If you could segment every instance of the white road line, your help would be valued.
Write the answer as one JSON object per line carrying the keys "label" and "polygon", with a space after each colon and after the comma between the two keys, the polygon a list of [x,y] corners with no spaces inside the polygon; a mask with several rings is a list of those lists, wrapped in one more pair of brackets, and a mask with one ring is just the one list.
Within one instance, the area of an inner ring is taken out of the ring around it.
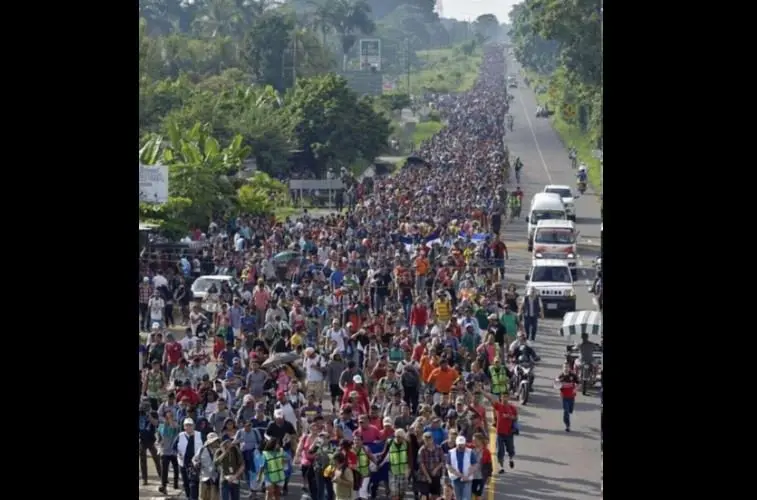
{"label": "white road line", "polygon": [[[544,170],[548,178],[549,184],[553,184],[552,176],[546,163],[541,149],[540,147],[530,119],[529,114],[522,100],[519,100],[522,108],[532,136]],[[519,92],[522,98],[523,93]]]}

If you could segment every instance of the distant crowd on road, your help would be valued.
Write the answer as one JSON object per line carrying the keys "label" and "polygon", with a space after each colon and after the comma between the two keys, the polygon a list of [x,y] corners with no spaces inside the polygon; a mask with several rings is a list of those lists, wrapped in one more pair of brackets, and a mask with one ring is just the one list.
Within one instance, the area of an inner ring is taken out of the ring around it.
{"label": "distant crowd on road", "polygon": [[[239,217],[195,232],[165,254],[154,245],[143,255],[139,288],[141,330],[149,330],[140,344],[140,463],[143,482],[148,483],[147,457],[151,454],[161,479],[161,493],[171,484],[189,499],[239,498],[243,489],[252,497],[263,491],[271,499],[288,494],[291,477],[299,475],[312,500],[375,498],[382,484],[394,500],[413,490],[416,497],[470,499],[480,497],[494,467],[488,447],[490,425],[494,425],[499,473],[514,465],[518,412],[508,401],[510,371],[508,360],[528,352],[522,330],[523,307],[514,288],[507,289],[503,273],[508,250],[498,237],[502,222],[497,210],[505,188],[504,116],[506,111],[503,47],[487,47],[480,79],[470,92],[438,101],[449,125],[419,151],[424,162],[406,167],[391,178],[376,180],[372,190],[361,190],[346,213],[317,218],[307,215],[280,223],[260,217]],[[486,398],[492,401],[493,421],[488,420]]]}

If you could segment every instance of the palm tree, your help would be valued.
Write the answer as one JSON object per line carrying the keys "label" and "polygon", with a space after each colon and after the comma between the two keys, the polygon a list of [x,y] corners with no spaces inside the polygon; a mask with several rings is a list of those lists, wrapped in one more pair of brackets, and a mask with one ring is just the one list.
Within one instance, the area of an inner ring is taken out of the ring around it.
{"label": "palm tree", "polygon": [[236,32],[241,19],[240,15],[233,0],[205,0],[199,13],[195,21],[196,29],[200,34],[214,38],[217,36],[228,36]]}
{"label": "palm tree", "polygon": [[348,54],[355,44],[359,34],[370,34],[374,32],[376,26],[371,18],[371,6],[364,0],[325,0],[318,8],[318,16],[338,34],[340,39],[343,57],[342,69],[346,71]]}

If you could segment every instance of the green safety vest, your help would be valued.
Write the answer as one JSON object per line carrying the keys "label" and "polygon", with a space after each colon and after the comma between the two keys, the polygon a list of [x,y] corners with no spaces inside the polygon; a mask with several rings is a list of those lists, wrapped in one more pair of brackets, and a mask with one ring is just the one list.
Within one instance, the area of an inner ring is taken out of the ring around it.
{"label": "green safety vest", "polygon": [[403,443],[398,445],[396,441],[392,440],[389,453],[390,465],[390,470],[393,476],[400,476],[407,475],[408,468],[407,459],[407,443]]}
{"label": "green safety vest", "polygon": [[357,469],[361,476],[361,477],[366,478],[370,476],[369,463],[369,459],[367,454],[362,446],[357,454],[358,461],[358,465]]}
{"label": "green safety vest", "polygon": [[508,391],[508,379],[506,374],[502,368],[497,366],[490,366],[489,370],[491,378],[492,393],[496,394],[507,393]]}
{"label": "green safety vest", "polygon": [[267,451],[263,451],[263,456],[265,460],[266,473],[269,481],[276,484],[285,482],[285,478],[283,462],[283,453],[280,451],[273,452]]}

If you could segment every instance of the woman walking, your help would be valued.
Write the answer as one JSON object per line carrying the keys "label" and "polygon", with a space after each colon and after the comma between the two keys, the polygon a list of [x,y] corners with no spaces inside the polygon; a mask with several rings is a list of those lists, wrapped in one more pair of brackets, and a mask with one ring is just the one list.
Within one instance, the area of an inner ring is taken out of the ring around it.
{"label": "woman walking", "polygon": [[176,421],[172,411],[167,411],[164,416],[165,420],[158,428],[159,442],[160,446],[159,451],[161,458],[161,485],[158,491],[165,495],[168,482],[169,468],[169,463],[173,469],[173,489],[179,490],[179,466],[177,456],[176,446],[181,429]]}

